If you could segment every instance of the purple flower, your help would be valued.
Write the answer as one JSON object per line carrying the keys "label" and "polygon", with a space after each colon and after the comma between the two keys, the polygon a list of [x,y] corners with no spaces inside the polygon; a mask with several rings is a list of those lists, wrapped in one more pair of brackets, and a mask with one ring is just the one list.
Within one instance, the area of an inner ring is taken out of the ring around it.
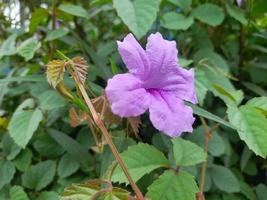
{"label": "purple flower", "polygon": [[243,0],[236,0],[237,5],[240,7],[242,6],[242,4]]}
{"label": "purple flower", "polygon": [[176,42],[164,40],[160,32],[149,36],[145,50],[141,47],[132,34],[127,35],[122,42],[118,41],[118,49],[121,56],[129,71],[129,73],[115,75],[113,78],[108,80],[108,84],[105,90],[108,99],[111,105],[112,112],[122,117],[137,116],[143,114],[148,108],[151,121],[154,127],[172,137],[179,136],[183,131],[192,132],[192,125],[195,119],[193,115],[191,107],[185,105],[184,100],[197,104],[197,100],[194,87],[194,71],[181,68],[178,64]]}

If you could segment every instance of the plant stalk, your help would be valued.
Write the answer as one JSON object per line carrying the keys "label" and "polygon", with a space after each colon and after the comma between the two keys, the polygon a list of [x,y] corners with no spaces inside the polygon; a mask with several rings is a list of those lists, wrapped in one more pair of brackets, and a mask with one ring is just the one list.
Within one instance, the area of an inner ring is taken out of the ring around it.
{"label": "plant stalk", "polygon": [[92,114],[93,119],[95,123],[101,131],[115,158],[118,163],[123,171],[129,182],[132,188],[135,193],[138,200],[144,200],[144,198],[140,190],[133,180],[128,171],[122,160],[116,147],[113,142],[111,137],[103,122],[100,118],[93,105],[83,85],[80,81],[78,77],[74,74],[74,78],[79,90],[80,90],[81,94],[85,101],[87,106]]}

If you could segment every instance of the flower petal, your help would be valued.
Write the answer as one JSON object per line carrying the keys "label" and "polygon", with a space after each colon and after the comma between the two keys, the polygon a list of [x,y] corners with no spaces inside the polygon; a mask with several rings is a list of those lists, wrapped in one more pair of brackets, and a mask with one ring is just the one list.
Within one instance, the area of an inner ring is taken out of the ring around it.
{"label": "flower petal", "polygon": [[118,48],[119,52],[123,60],[130,72],[131,73],[141,75],[144,73],[145,68],[149,67],[149,61],[145,52],[143,48],[141,47],[132,34],[128,34],[124,39],[122,42],[118,41],[117,40]]}
{"label": "flower petal", "polygon": [[194,104],[198,102],[196,94],[194,82],[195,82],[194,77],[194,71],[193,69],[187,70],[180,67],[179,67],[171,74],[169,74],[169,78],[164,80],[161,84],[161,88],[166,91],[172,92],[178,98],[194,103]]}
{"label": "flower petal", "polygon": [[111,105],[111,109],[113,113],[123,117],[138,116],[145,112],[148,108],[150,104],[150,96],[142,86],[142,81],[132,74],[127,73],[125,74],[120,74],[116,75],[111,79],[108,80],[107,86],[105,90],[107,97]]}
{"label": "flower petal", "polygon": [[173,41],[164,40],[161,34],[159,33],[155,33],[157,34],[151,34],[148,38],[147,44],[146,47],[146,52],[148,57],[150,61],[150,71],[157,72],[159,76],[163,73],[169,72],[176,68],[177,68],[178,64],[178,58],[177,60],[178,51],[176,47],[176,43],[177,42]]}
{"label": "flower petal", "polygon": [[192,125],[195,119],[193,116],[193,112],[191,107],[185,105],[183,100],[177,98],[172,94],[161,91],[155,91],[150,91],[151,97],[151,104],[149,108],[150,119],[155,128],[172,137],[180,136],[184,132],[192,132],[193,130]]}

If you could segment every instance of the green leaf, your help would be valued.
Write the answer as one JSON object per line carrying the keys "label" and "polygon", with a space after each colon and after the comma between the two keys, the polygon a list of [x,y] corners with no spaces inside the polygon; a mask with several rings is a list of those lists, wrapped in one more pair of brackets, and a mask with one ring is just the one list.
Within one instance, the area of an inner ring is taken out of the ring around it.
{"label": "green leaf", "polygon": [[223,22],[224,18],[224,13],[223,9],[216,5],[208,3],[204,3],[206,4],[202,4],[196,8],[192,11],[193,16],[200,21],[212,26],[217,26],[221,24]]}
{"label": "green leaf", "polygon": [[156,180],[148,187],[148,191],[146,195],[148,197],[151,199],[156,200],[191,200],[195,199],[196,193],[198,192],[198,188],[193,176],[187,173],[182,171],[177,174],[176,173],[169,170],[167,170]]}
{"label": "green leaf", "polygon": [[58,93],[53,90],[47,90],[43,92],[42,92],[38,97],[40,104],[41,109],[46,110],[53,110],[53,109],[62,107],[66,106],[66,102],[67,103],[64,98],[59,95]]}
{"label": "green leaf", "polygon": [[62,29],[57,29],[50,32],[48,34],[45,39],[45,41],[49,41],[57,39],[62,37],[68,34],[69,31],[65,29],[60,28]]}
{"label": "green leaf", "polygon": [[27,170],[26,171],[22,176],[22,185],[30,189],[34,189],[37,191],[39,191],[47,186],[52,182],[56,172],[56,165],[55,161],[51,161],[47,160],[48,161],[41,162],[33,166]]}
{"label": "green leaf", "polygon": [[33,106],[33,100],[31,99],[27,99],[17,108],[12,117],[9,124],[8,129],[10,133],[10,135],[18,145],[24,148],[27,145],[33,134],[39,125],[42,119],[42,112],[37,108],[34,110],[23,110],[26,108],[32,108]]}
{"label": "green leaf", "polygon": [[[142,143],[139,143],[139,144],[132,146],[129,147],[128,150],[124,151],[121,155],[123,161],[130,174],[135,182],[137,181],[146,174],[158,168],[163,167],[167,167],[168,165],[168,161],[162,152],[161,152],[154,147],[150,145]],[[115,170],[112,177],[112,181],[122,183],[128,183],[128,181],[120,167],[118,166]]]}
{"label": "green leaf", "polygon": [[190,7],[192,3],[192,0],[167,0],[170,2],[178,6],[183,9],[186,9]]}
{"label": "green leaf", "polygon": [[233,106],[229,106],[227,112],[230,122],[237,127],[237,131],[240,137],[255,154],[260,156],[264,158],[267,156],[267,142],[266,144],[267,138],[267,120],[264,115],[260,113],[257,109],[249,105],[244,105],[246,106],[241,106],[240,108]]}
{"label": "green leaf", "polygon": [[69,176],[76,172],[79,168],[79,163],[75,160],[68,154],[64,154],[64,156],[62,156],[59,162],[57,170],[59,177],[64,178]]}
{"label": "green leaf", "polygon": [[257,85],[249,82],[243,82],[242,84],[248,89],[252,91],[256,94],[260,96],[267,96],[267,93],[264,89]]}
{"label": "green leaf", "polygon": [[248,198],[246,199],[253,200],[258,200],[251,186],[246,183],[242,181],[239,182],[240,186],[240,190],[242,194]]}
{"label": "green leaf", "polygon": [[189,141],[187,141],[181,138],[177,137],[178,138],[172,139],[173,147],[173,151],[175,160],[177,165],[180,166],[189,166],[197,164],[205,161],[206,159],[206,154],[202,148],[195,144]]}
{"label": "green leaf", "polygon": [[198,99],[200,105],[203,105],[206,95],[208,91],[208,85],[209,83],[206,77],[204,72],[200,70],[198,69],[200,68],[196,68],[195,71],[195,86],[197,95],[197,99]]}
{"label": "green leaf", "polygon": [[83,8],[80,6],[75,5],[71,4],[62,4],[59,6],[59,10],[63,11],[71,15],[75,16],[82,17],[86,18],[88,15],[87,11]]}
{"label": "green leaf", "polygon": [[92,164],[94,161],[92,157],[88,152],[88,149],[82,145],[77,142],[69,136],[63,133],[53,129],[49,129],[48,132],[49,135],[60,145],[72,156],[72,158],[79,162],[84,170],[87,170],[91,168]]}
{"label": "green leaf", "polygon": [[39,8],[35,9],[31,16],[29,28],[30,33],[32,33],[36,30],[37,26],[46,20],[49,14],[47,9],[42,8]]}
{"label": "green leaf", "polygon": [[133,2],[129,0],[113,0],[113,4],[118,14],[118,15],[122,20],[128,27],[136,36],[138,38],[140,38],[146,34],[147,32],[151,27],[156,18],[159,7],[160,1],[158,0],[149,0],[151,1],[143,0],[134,0]]}
{"label": "green leaf", "polygon": [[27,148],[28,149],[23,150],[13,161],[14,164],[18,170],[23,171],[27,170],[30,167],[32,160],[33,155],[31,151]]}
{"label": "green leaf", "polygon": [[259,184],[256,188],[256,193],[259,200],[265,200],[267,195],[267,186],[263,184]]}
{"label": "green leaf", "polygon": [[267,113],[267,97],[256,97],[252,99],[247,102],[246,105],[248,105],[256,108],[261,110],[265,113]]}
{"label": "green leaf", "polygon": [[29,198],[25,192],[23,188],[23,187],[15,185],[15,186],[12,187],[9,192],[10,196],[10,200],[29,200]]}
{"label": "green leaf", "polygon": [[38,197],[36,200],[58,200],[58,194],[57,193],[53,191],[48,191],[50,192],[42,192]]}
{"label": "green leaf", "polygon": [[33,58],[35,51],[39,49],[41,46],[41,45],[38,41],[38,40],[34,38],[30,38],[26,40],[22,43],[20,45],[17,49],[17,53],[21,56],[27,61],[28,61]]}
{"label": "green leaf", "polygon": [[5,185],[10,183],[13,178],[15,174],[15,170],[16,172],[14,165],[9,161],[1,159],[0,162],[0,189],[2,189]]}
{"label": "green leaf", "polygon": [[3,152],[7,159],[8,160],[12,160],[18,156],[18,155],[21,151],[21,147],[17,145],[14,141],[9,135],[10,134],[5,134],[3,138],[2,139],[2,146]]}
{"label": "green leaf", "polygon": [[16,53],[15,42],[17,35],[15,34],[13,34],[9,36],[2,44],[0,48],[0,60],[3,56],[7,56],[12,55]]}
{"label": "green leaf", "polygon": [[238,8],[237,6],[226,4],[226,9],[230,16],[232,17],[241,23],[245,25],[248,23],[247,19],[245,18],[245,14],[243,9]]}
{"label": "green leaf", "polygon": [[217,165],[213,165],[211,169],[210,168],[211,177],[214,183],[220,190],[230,193],[239,192],[240,190],[238,179],[235,176],[231,171],[231,170],[226,167]]}
{"label": "green leaf", "polygon": [[22,81],[23,82],[46,82],[46,80],[43,75],[27,75],[29,76],[24,76],[18,77],[20,76],[16,77],[12,77],[8,78],[0,79],[0,84],[5,83],[14,82],[18,82]]}
{"label": "green leaf", "polygon": [[185,103],[189,106],[192,107],[193,111],[193,113],[199,116],[202,116],[203,117],[219,123],[224,125],[230,128],[235,129],[236,129],[236,127],[232,125],[232,124],[217,116],[199,107],[195,105],[190,103]]}
{"label": "green leaf", "polygon": [[191,16],[187,17],[184,16],[184,15],[174,12],[167,12],[169,13],[165,13],[162,17],[161,23],[164,28],[175,30],[186,30],[193,24],[194,20]]}
{"label": "green leaf", "polygon": [[[34,148],[40,155],[45,156],[51,158],[55,158],[63,154],[65,150],[48,134],[46,133],[42,133],[37,135],[36,139],[33,144]],[[47,150],[48,148],[49,150],[49,151]]]}

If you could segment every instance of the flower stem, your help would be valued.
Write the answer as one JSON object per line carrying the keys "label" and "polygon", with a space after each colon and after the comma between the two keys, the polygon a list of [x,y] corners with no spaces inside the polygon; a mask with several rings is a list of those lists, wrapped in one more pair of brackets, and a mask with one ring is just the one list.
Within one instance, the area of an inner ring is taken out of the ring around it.
{"label": "flower stem", "polygon": [[[206,122],[204,118],[202,117],[200,117],[201,122],[204,128],[204,150],[207,156],[208,156],[208,144],[211,137],[211,131]],[[201,169],[200,180],[200,194],[202,195],[202,199],[205,200],[204,194],[203,191],[204,193],[204,188],[206,175],[207,163],[207,159],[206,161],[202,163]]]}
{"label": "flower stem", "polygon": [[82,84],[77,76],[76,77],[74,72],[74,79],[77,85],[79,90],[80,90],[81,94],[85,101],[87,106],[92,114],[93,119],[98,128],[100,129],[115,158],[118,163],[123,171],[129,182],[132,188],[135,193],[138,200],[144,200],[144,198],[141,192],[138,187],[133,180],[128,171],[122,160],[116,147],[113,142],[111,137],[103,122],[96,111],[85,89],[83,84]]}

